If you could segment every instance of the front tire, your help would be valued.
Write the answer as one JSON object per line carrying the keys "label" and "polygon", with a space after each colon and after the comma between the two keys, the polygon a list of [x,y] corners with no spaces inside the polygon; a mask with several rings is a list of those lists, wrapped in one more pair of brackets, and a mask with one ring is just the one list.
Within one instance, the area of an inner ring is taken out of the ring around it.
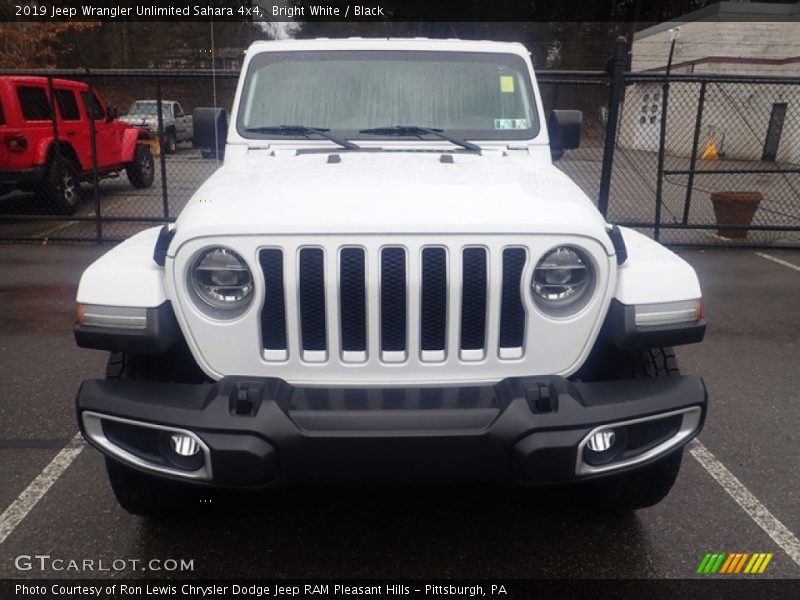
{"label": "front tire", "polygon": [[[657,504],[667,496],[675,483],[680,469],[684,448],[678,448],[662,458],[631,471],[621,473],[586,482],[586,498],[591,509],[607,512],[627,512],[649,507]],[[616,362],[616,379],[641,379],[679,376],[680,372],[674,350],[670,348],[652,348],[620,354]]]}
{"label": "front tire", "polygon": [[132,185],[137,188],[146,188],[151,186],[154,180],[154,160],[149,146],[144,144],[137,144],[132,163],[126,166],[126,173],[129,180]]}
{"label": "front tire", "polygon": [[165,146],[165,150],[167,154],[174,154],[177,150],[177,139],[176,134],[173,130],[169,130],[165,133],[164,142]]}
{"label": "front tire", "polygon": [[[155,476],[135,470],[113,459],[106,457],[106,468],[110,485],[115,497],[122,508],[134,515],[158,519],[176,516],[198,509],[202,500],[208,497],[208,491],[199,487]],[[197,382],[204,377],[192,360],[187,348],[179,346],[162,355],[135,355],[119,352],[111,353],[106,370],[106,379],[120,381]]]}
{"label": "front tire", "polygon": [[659,503],[669,494],[679,474],[684,448],[680,448],[656,461],[632,471],[611,476],[587,483],[586,495],[591,509],[611,513],[629,512],[653,506]]}
{"label": "front tire", "polygon": [[187,485],[155,477],[132,469],[106,456],[106,469],[112,492],[122,508],[134,515],[156,519],[166,518],[186,514],[198,508],[203,497],[201,490]]}

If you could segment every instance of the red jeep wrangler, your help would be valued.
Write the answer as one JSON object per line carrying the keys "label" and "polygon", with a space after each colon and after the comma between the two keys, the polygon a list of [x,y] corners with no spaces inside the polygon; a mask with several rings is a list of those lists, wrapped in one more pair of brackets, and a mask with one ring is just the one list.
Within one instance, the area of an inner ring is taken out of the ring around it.
{"label": "red jeep wrangler", "polygon": [[[84,83],[53,78],[52,87],[56,101],[51,103],[50,86],[46,77],[20,76],[0,76],[0,195],[15,189],[37,192],[47,203],[50,208],[60,214],[73,214],[77,209],[81,195],[80,181],[90,179],[93,169],[89,115],[94,115],[97,169],[102,177],[114,175],[124,169],[131,184],[136,188],[150,187],[154,177],[154,162],[148,141],[149,133],[116,120],[116,110],[112,107],[107,108],[103,100]],[[52,105],[56,108],[53,119]]]}

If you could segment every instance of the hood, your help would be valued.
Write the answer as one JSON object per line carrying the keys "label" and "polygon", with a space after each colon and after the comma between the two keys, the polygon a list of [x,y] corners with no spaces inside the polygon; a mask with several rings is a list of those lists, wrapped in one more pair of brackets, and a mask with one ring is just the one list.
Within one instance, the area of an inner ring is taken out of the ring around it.
{"label": "hood", "polygon": [[144,115],[128,114],[121,117],[120,116],[120,120],[126,123],[133,125],[139,125],[152,126],[157,124],[157,117],[150,115]]}
{"label": "hood", "polygon": [[244,157],[225,164],[198,190],[177,220],[176,242],[200,236],[264,234],[345,234],[568,233],[596,238],[608,246],[604,220],[584,193],[548,160],[517,152],[518,157],[491,151],[481,155],[428,152],[355,152],[300,154],[290,151],[252,150]]}

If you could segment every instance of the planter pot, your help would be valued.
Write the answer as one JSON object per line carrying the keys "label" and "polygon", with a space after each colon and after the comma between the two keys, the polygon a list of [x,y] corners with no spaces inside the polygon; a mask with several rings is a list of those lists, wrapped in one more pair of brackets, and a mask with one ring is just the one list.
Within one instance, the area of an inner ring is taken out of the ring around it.
{"label": "planter pot", "polygon": [[718,192],[710,194],[718,226],[718,234],[727,238],[742,239],[747,237],[748,231],[747,227],[737,228],[726,228],[731,225],[747,226],[751,225],[755,213],[764,196],[759,192]]}

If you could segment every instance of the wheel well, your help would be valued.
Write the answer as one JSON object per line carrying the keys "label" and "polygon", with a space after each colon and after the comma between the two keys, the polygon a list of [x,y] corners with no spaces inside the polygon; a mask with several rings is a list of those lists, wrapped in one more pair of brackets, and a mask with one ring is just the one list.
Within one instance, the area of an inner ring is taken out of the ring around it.
{"label": "wheel well", "polygon": [[54,141],[50,146],[47,153],[46,162],[52,161],[59,152],[63,157],[71,161],[78,169],[82,171],[83,167],[74,148],[67,142],[58,142]]}

